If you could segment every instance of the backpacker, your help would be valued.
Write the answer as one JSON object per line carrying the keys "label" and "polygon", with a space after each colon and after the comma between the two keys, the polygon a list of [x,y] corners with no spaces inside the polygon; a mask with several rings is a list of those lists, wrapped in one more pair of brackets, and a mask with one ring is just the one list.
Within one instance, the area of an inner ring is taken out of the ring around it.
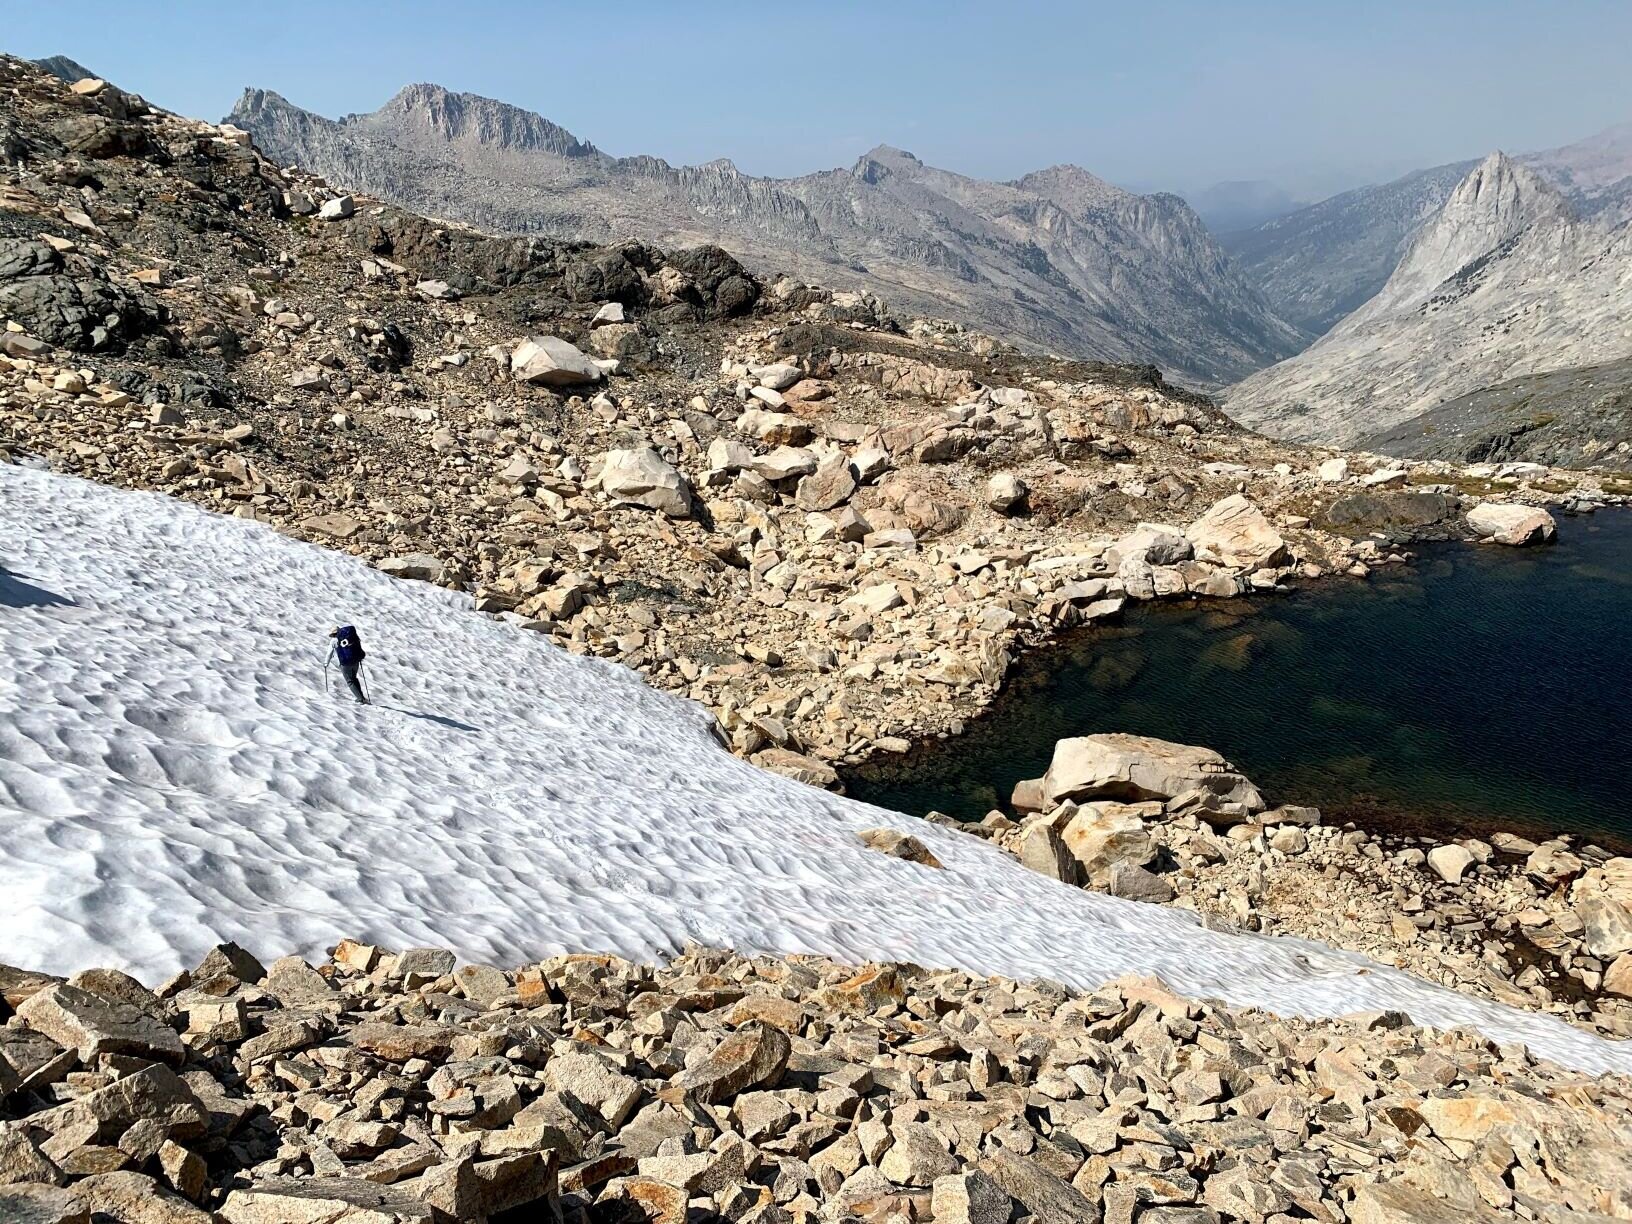
{"label": "backpacker", "polygon": [[346,625],[337,628],[335,632],[336,655],[341,666],[345,668],[355,668],[367,657],[354,626]]}

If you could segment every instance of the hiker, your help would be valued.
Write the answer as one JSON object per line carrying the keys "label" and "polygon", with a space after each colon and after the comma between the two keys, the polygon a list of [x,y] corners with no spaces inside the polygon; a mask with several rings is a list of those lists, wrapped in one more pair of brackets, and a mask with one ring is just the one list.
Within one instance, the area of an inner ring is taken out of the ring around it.
{"label": "hiker", "polygon": [[359,679],[359,670],[366,656],[355,627],[347,625],[332,630],[329,636],[335,640],[330,652],[330,658],[337,659],[341,673],[358,703],[369,704]]}

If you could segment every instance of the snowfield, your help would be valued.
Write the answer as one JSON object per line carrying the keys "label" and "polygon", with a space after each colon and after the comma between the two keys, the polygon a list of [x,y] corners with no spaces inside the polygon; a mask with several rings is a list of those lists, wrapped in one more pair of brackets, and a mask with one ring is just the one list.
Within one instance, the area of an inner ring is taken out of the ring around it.
{"label": "snowfield", "polygon": [[[769,775],[718,747],[701,707],[654,691],[622,667],[565,653],[541,637],[469,612],[467,597],[382,575],[354,559],[155,495],[125,493],[31,469],[0,469],[0,961],[57,973],[108,964],[152,980],[195,963],[214,942],[233,939],[264,958],[296,951],[314,958],[347,935],[389,946],[444,945],[466,958],[510,967],[566,950],[661,958],[690,941],[767,953],[819,952],[852,962],[887,959],[1089,987],[1130,971],[1156,974],[1184,993],[1309,1017],[1397,1007],[1434,1026],[1467,1025],[1582,1069],[1632,1071],[1632,1045],[1613,1044],[1552,1019],[1454,993],[1354,955],[1301,941],[1204,931],[1189,913],[1071,889],[1034,874],[981,841]],[[376,704],[365,709],[323,688],[327,630],[347,621],[360,627]],[[920,836],[946,867],[937,871],[864,849],[855,833],[884,823]]]}

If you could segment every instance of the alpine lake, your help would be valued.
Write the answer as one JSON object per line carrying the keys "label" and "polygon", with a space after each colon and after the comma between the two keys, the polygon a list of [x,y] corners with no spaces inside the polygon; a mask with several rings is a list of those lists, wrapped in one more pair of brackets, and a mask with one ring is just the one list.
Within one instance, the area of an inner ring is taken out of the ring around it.
{"label": "alpine lake", "polygon": [[1458,543],[1422,545],[1411,565],[1381,568],[1368,579],[1325,579],[1279,594],[1132,608],[1120,623],[1090,628],[1022,658],[994,706],[958,735],[848,773],[843,781],[853,797],[894,810],[975,820],[1007,803],[1015,782],[1044,774],[1056,739],[1114,730],[1215,748],[1255,781],[1270,802],[1318,805],[1327,819],[1439,837],[1504,830],[1525,834],[1577,833],[1614,849],[1632,847],[1632,510],[1560,518],[1558,543],[1525,549]]}

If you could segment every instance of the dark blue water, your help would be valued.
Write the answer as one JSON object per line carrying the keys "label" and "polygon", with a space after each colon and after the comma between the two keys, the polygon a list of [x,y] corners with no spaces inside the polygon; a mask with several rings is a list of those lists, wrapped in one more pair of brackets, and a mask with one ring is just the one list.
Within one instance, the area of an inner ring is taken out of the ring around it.
{"label": "dark blue water", "polygon": [[1415,565],[1381,571],[1368,581],[1321,581],[1288,595],[1143,609],[1119,625],[1095,630],[1023,660],[998,704],[957,739],[927,746],[887,776],[874,771],[846,777],[851,795],[915,814],[934,809],[968,820],[1005,805],[1014,782],[1044,773],[1056,739],[1102,731],[1127,731],[1216,748],[1254,779],[1272,802],[1314,803],[1332,816],[1447,833],[1457,830],[1580,831],[1624,846],[1632,834],[1632,513],[1618,511],[1561,519],[1558,545],[1528,550],[1449,544],[1425,548]]}

